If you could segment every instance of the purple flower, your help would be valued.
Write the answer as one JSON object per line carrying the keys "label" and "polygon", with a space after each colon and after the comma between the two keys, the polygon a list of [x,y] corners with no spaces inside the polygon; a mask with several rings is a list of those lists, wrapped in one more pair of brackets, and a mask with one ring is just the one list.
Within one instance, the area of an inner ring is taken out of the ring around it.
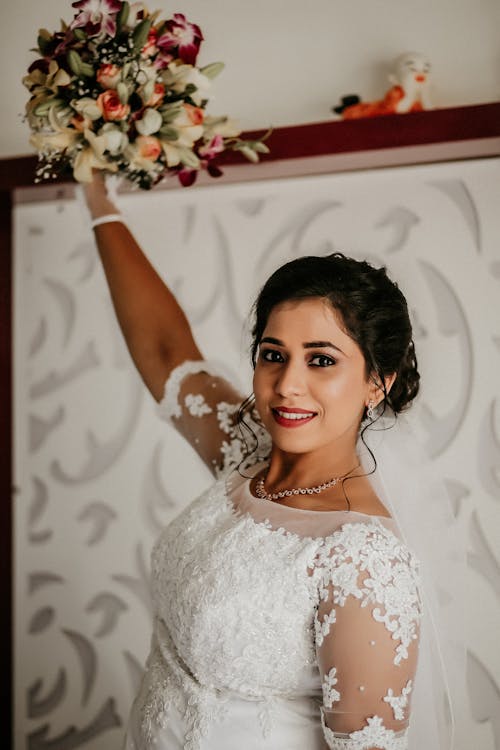
{"label": "purple flower", "polygon": [[92,36],[98,35],[103,31],[110,36],[114,35],[116,31],[116,15],[120,10],[122,6],[122,0],[78,0],[72,3],[72,7],[79,9],[78,13],[70,26],[71,29],[84,27],[86,32]]}
{"label": "purple flower", "polygon": [[203,36],[199,26],[189,23],[183,14],[175,13],[172,20],[167,21],[165,25],[165,30],[157,42],[157,47],[165,53],[171,53],[176,50],[179,57],[185,62],[194,66]]}

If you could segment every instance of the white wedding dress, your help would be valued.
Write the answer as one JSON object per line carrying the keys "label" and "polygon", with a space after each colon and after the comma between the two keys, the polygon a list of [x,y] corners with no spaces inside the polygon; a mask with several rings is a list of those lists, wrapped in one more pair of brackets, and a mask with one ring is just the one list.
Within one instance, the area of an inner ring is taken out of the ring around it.
{"label": "white wedding dress", "polygon": [[125,750],[339,750],[406,750],[409,746],[410,706],[416,671],[422,609],[417,558],[402,541],[393,518],[346,511],[310,511],[258,498],[250,493],[249,480],[261,467],[269,448],[264,431],[253,425],[260,443],[252,465],[236,471],[243,455],[241,435],[235,425],[240,396],[205,363],[185,363],[175,370],[168,381],[160,411],[180,430],[218,477],[214,485],[193,502],[165,528],[152,553],[152,579],[155,621],[146,673],[130,714]]}

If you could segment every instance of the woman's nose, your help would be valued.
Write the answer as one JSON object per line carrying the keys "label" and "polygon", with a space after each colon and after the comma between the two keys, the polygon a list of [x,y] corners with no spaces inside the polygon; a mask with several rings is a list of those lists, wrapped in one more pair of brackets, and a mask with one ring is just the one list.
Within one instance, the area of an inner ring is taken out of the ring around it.
{"label": "woman's nose", "polygon": [[304,395],[306,388],[304,374],[300,366],[290,362],[285,366],[284,366],[276,383],[275,388],[276,392],[283,397],[287,397]]}

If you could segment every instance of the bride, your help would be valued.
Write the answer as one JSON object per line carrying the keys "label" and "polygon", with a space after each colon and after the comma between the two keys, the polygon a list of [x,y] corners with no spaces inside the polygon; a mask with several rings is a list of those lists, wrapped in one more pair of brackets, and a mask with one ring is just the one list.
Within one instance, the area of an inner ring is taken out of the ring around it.
{"label": "bride", "polygon": [[[155,619],[146,673],[131,711],[125,742],[125,750],[307,750],[407,750],[439,750],[453,746],[444,716],[444,698],[451,699],[446,650],[439,641],[439,606],[432,594],[432,578],[444,569],[422,576],[420,553],[408,542],[417,527],[381,475],[380,454],[370,447],[369,434],[395,434],[389,453],[397,464],[400,442],[396,416],[411,403],[419,390],[419,376],[405,297],[383,270],[339,254],[299,258],[274,271],[256,300],[251,355],[254,369],[253,397],[245,400],[201,353],[183,311],[138,246],[107,193],[103,179],[96,176],[85,194],[116,313],[135,365],[161,410],[215,474],[215,483],[166,527],[152,550],[152,578]],[[423,495],[412,505],[413,519],[424,513]],[[404,472],[398,464],[392,474]]]}

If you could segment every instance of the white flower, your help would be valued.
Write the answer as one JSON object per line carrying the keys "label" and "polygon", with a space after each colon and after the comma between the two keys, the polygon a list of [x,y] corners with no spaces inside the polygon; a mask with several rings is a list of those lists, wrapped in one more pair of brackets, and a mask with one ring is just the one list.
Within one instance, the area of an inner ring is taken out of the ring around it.
{"label": "white flower", "polygon": [[138,18],[139,14],[142,13],[146,10],[146,6],[144,2],[134,2],[130,4],[130,8],[129,15],[127,21],[127,26],[133,28],[138,24],[141,19]]}
{"label": "white flower", "polygon": [[231,404],[227,402],[219,402],[217,405],[217,417],[220,429],[224,432],[232,437],[236,437],[237,435],[235,428],[235,424],[234,415],[239,411],[239,404]]}
{"label": "white flower", "polygon": [[158,78],[158,72],[154,66],[141,61],[139,65],[137,74],[136,79],[141,85],[145,85],[150,82],[155,82]]}
{"label": "white flower", "polygon": [[116,164],[98,156],[91,147],[87,147],[79,152],[76,158],[73,166],[75,179],[79,182],[92,182],[92,169],[105,169],[111,172],[116,172],[118,168]]}
{"label": "white flower", "polygon": [[201,105],[202,101],[209,98],[209,92],[211,88],[211,82],[209,78],[201,73],[197,68],[187,64],[178,64],[172,61],[163,72],[162,78],[167,88],[181,94],[189,83],[196,86],[196,90],[190,95],[192,99],[197,106]]}
{"label": "white flower", "polygon": [[384,701],[388,703],[393,710],[395,720],[404,720],[404,709],[408,703],[408,697],[411,692],[413,684],[410,679],[402,690],[402,694],[399,696],[395,696],[393,691],[390,687],[387,694],[384,698]]}
{"label": "white flower", "polygon": [[338,682],[336,675],[336,668],[332,667],[329,672],[325,674],[322,687],[325,708],[332,708],[334,702],[340,701],[341,697],[339,692],[334,687]]}
{"label": "white flower", "polygon": [[187,394],[184,401],[185,404],[188,409],[189,413],[193,416],[201,417],[205,414],[208,414],[212,412],[211,408],[206,402],[202,394],[193,395],[195,394]]}
{"label": "white flower", "polygon": [[144,112],[143,116],[140,120],[136,121],[136,130],[142,135],[148,136],[158,132],[162,125],[162,115],[156,110],[148,107]]}
{"label": "white flower", "polygon": [[30,144],[40,153],[60,152],[73,146],[76,142],[78,135],[75,131],[68,128],[69,129],[62,129],[58,131],[42,132],[33,133],[30,138]]}
{"label": "white flower", "polygon": [[336,622],[336,612],[333,608],[328,615],[323,615],[323,622],[321,622],[318,616],[317,612],[315,612],[314,620],[315,638],[316,643],[317,647],[321,646],[325,637],[329,634],[330,630],[330,626]]}
{"label": "white flower", "polygon": [[349,734],[349,738],[354,741],[352,747],[361,749],[370,747],[402,749],[406,746],[406,737],[402,737],[402,743],[397,743],[395,732],[385,728],[382,718],[375,716],[367,718],[367,726],[361,730]]}
{"label": "white flower", "polygon": [[362,593],[358,586],[358,579],[359,573],[355,565],[352,563],[342,563],[335,571],[334,580],[334,603],[344,607],[347,597],[352,596],[358,599],[362,598]]}
{"label": "white flower", "polygon": [[226,138],[230,138],[239,136],[241,132],[241,128],[237,120],[227,117],[223,117],[205,116],[204,124],[205,130],[205,137],[208,139],[216,135],[220,135]]}
{"label": "white flower", "polygon": [[84,97],[77,100],[73,100],[71,103],[74,109],[83,116],[93,121],[102,117],[102,112],[94,99],[90,97]]}
{"label": "white flower", "polygon": [[98,136],[92,144],[95,150],[99,151],[101,154],[106,151],[113,155],[117,155],[122,153],[128,145],[128,138],[126,134],[122,132],[119,128],[110,123],[106,123],[100,130]]}

